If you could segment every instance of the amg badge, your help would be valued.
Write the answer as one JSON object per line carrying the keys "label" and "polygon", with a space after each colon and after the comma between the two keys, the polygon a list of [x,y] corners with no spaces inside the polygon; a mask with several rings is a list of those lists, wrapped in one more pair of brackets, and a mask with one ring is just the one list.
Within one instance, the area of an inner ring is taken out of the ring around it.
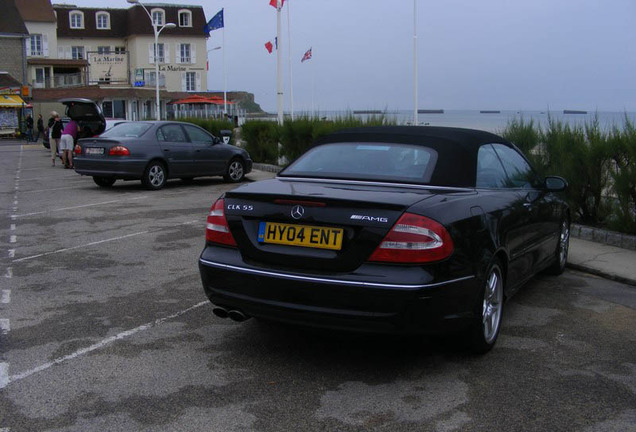
{"label": "amg badge", "polygon": [[388,218],[384,217],[379,217],[363,215],[357,215],[353,214],[355,215],[351,215],[350,219],[354,220],[367,221],[375,222],[386,223],[388,222]]}

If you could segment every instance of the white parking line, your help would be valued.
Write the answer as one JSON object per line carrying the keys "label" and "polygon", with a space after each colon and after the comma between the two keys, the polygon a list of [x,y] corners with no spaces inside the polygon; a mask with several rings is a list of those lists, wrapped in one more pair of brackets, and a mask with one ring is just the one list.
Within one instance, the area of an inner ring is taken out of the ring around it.
{"label": "white parking line", "polygon": [[0,319],[0,333],[5,334],[7,334],[10,330],[10,320],[8,319]]}
{"label": "white parking line", "polygon": [[0,298],[0,303],[5,304],[6,304],[10,303],[11,291],[9,290],[2,290],[2,294]]}
{"label": "white parking line", "polygon": [[9,367],[8,363],[4,363],[0,362],[0,389],[4,388],[9,382],[9,376],[8,371]]}
{"label": "white parking line", "polygon": [[73,353],[56,359],[34,368],[12,376],[5,378],[5,385],[0,376],[0,389],[7,385],[48,369],[54,366],[76,358],[104,347],[109,344],[147,330],[151,329],[162,324],[167,321],[178,317],[203,306],[209,304],[209,301],[203,301],[188,308],[168,316],[120,333],[114,336],[105,339],[88,347],[78,350]]}
{"label": "white parking line", "polygon": [[17,239],[17,236],[15,235],[11,235],[10,238],[9,242],[12,243],[16,243]]}
{"label": "white parking line", "polygon": [[10,258],[14,258],[15,256],[15,249],[9,249],[8,252],[8,257]]}
{"label": "white parking line", "polygon": [[13,215],[12,216],[13,219],[18,218],[50,213],[53,212],[63,211],[76,209],[110,204],[117,203],[134,200],[139,200],[148,198],[148,196],[141,196],[139,197],[135,197],[128,199],[114,200],[82,205],[62,208],[56,209],[52,209],[44,211]]}
{"label": "white parking line", "polygon": [[6,269],[5,278],[10,279],[12,278],[13,274],[12,267],[9,267]]}
{"label": "white parking line", "polygon": [[32,190],[26,191],[22,191],[22,194],[34,193],[38,193],[54,191],[65,190],[73,189],[77,189],[85,187],[86,186],[81,185],[80,186],[72,187],[53,188],[47,189]]}
{"label": "white parking line", "polygon": [[29,256],[13,260],[14,264],[15,263],[29,260],[58,253],[64,252],[81,248],[95,245],[118,240],[127,238],[139,235],[148,233],[150,231],[146,230],[147,231],[138,232],[126,235],[108,239],[92,242],[85,244],[72,247],[66,248],[40,254]]}

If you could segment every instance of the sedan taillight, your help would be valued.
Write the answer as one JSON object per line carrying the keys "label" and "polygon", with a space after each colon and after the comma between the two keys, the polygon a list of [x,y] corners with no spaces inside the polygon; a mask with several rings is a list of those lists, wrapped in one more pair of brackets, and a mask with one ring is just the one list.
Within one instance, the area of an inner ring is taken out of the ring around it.
{"label": "sedan taillight", "polygon": [[115,146],[113,146],[109,151],[109,155],[112,156],[126,156],[130,155],[130,153],[129,149],[123,146],[119,145]]}
{"label": "sedan taillight", "polygon": [[75,145],[74,148],[74,154],[79,155],[81,154],[81,146],[79,145]]}
{"label": "sedan taillight", "polygon": [[224,200],[221,198],[216,201],[211,208],[207,218],[206,235],[206,241],[219,244],[231,246],[237,246],[237,245],[230,231],[224,212]]}
{"label": "sedan taillight", "polygon": [[370,261],[396,263],[426,263],[438,261],[448,258],[452,254],[454,247],[453,242],[447,230],[439,223],[426,217],[409,213],[404,213],[385,237],[381,243],[368,260]]}

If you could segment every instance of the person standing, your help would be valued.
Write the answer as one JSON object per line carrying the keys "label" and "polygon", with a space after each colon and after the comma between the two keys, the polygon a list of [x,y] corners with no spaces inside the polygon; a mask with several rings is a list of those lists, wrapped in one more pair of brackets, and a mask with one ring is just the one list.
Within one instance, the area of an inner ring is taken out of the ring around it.
{"label": "person standing", "polygon": [[63,125],[59,115],[57,112],[53,111],[51,114],[51,119],[49,119],[49,139],[51,154],[52,166],[55,166],[55,161],[57,157],[58,152],[58,148],[63,129]]}
{"label": "person standing", "polygon": [[71,120],[63,129],[62,134],[60,141],[60,148],[62,151],[62,158],[65,168],[73,168],[72,152],[73,150],[75,141],[77,138],[79,130],[79,125],[75,120]]}
{"label": "person standing", "polygon": [[43,119],[41,114],[38,114],[37,124],[36,129],[36,134],[34,140],[34,142],[38,142],[40,135],[43,135],[44,131]]}
{"label": "person standing", "polygon": [[32,116],[31,118],[31,114],[27,114],[26,121],[26,126],[27,142],[29,142],[33,141],[33,132],[34,122]]}

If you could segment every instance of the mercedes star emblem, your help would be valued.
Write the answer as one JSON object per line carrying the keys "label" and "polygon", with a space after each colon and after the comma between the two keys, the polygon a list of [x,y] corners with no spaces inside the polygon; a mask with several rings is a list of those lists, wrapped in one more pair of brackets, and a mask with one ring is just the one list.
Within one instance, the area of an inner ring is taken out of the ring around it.
{"label": "mercedes star emblem", "polygon": [[305,211],[303,207],[299,205],[297,205],[293,207],[291,211],[291,217],[294,219],[299,219],[303,217]]}

